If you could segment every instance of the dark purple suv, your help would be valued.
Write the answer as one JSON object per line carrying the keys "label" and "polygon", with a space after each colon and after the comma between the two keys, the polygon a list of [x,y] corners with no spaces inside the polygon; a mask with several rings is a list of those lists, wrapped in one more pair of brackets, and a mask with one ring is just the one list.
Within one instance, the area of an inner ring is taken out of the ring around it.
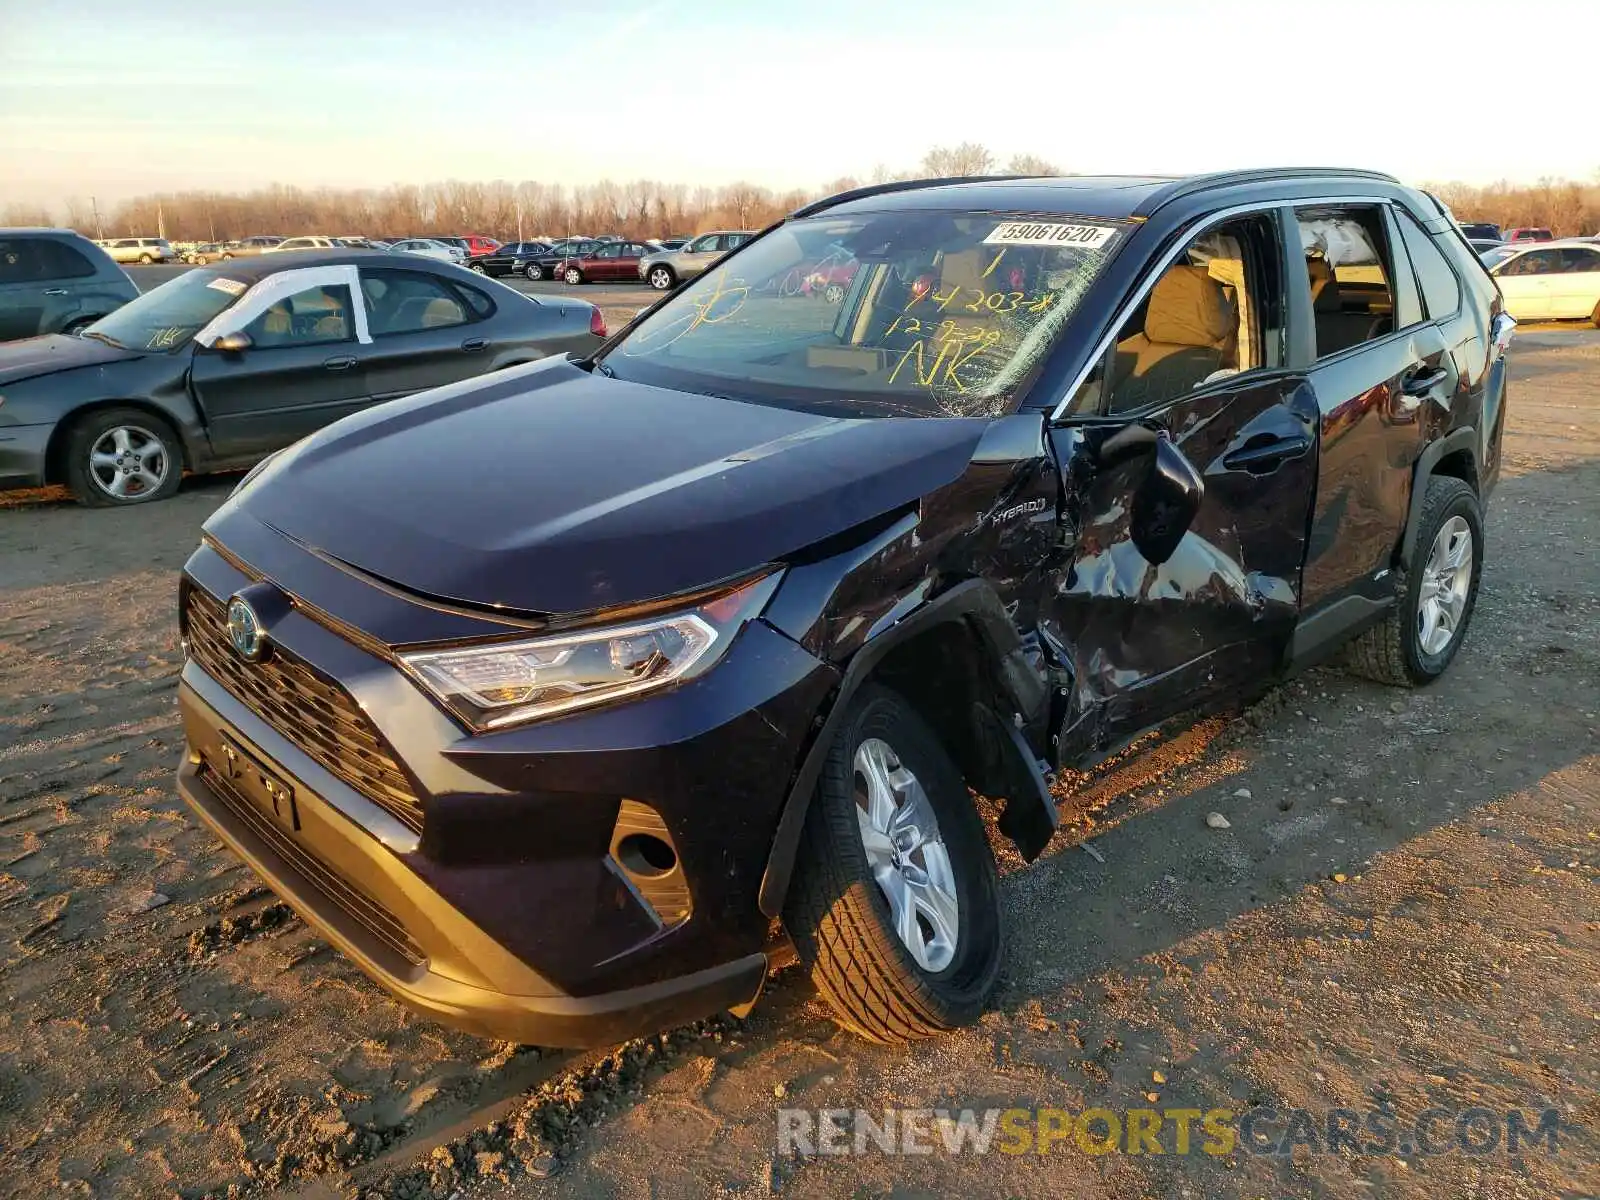
{"label": "dark purple suv", "polygon": [[[997,983],[1002,935],[995,863],[974,792],[1026,858],[1039,854],[1057,828],[1051,774],[1092,761],[1160,721],[1235,704],[1337,650],[1361,673],[1407,687],[1443,673],[1466,636],[1483,560],[1483,506],[1498,474],[1510,329],[1496,290],[1437,201],[1373,173],[1276,170],[1191,178],[936,181],[861,189],[804,209],[659,302],[587,359],[548,360],[370,408],[308,437],[260,465],[211,519],[182,579],[184,796],[216,831],[331,941],[400,998],[439,1019],[496,1036],[549,1044],[601,1044],[755,1002],[776,951],[790,942],[844,1023],[875,1040],[904,1041],[975,1019]],[[858,266],[840,289],[793,288],[844,249]]]}

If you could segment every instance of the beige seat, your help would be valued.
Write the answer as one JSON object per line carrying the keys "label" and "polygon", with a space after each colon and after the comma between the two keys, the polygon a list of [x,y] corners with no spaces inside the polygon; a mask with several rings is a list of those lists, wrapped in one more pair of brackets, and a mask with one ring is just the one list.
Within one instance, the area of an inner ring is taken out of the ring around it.
{"label": "beige seat", "polygon": [[459,304],[451,299],[441,297],[430,300],[422,312],[420,322],[422,327],[427,328],[453,325],[462,323],[465,319]]}
{"label": "beige seat", "polygon": [[1238,314],[1223,287],[1205,267],[1182,264],[1167,269],[1148,297],[1143,331],[1118,342],[1113,372],[1112,411],[1128,411],[1184,395],[1213,373],[1224,368],[1237,369]]}

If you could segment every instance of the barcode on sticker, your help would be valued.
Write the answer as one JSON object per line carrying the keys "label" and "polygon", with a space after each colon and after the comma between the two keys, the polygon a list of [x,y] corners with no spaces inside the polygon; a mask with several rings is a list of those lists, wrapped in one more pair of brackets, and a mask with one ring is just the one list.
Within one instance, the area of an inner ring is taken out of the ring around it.
{"label": "barcode on sticker", "polygon": [[984,244],[999,245],[1076,247],[1087,249],[1099,249],[1118,232],[1112,227],[1079,224],[1017,221],[1000,223],[984,240]]}
{"label": "barcode on sticker", "polygon": [[243,293],[247,287],[245,283],[231,279],[218,277],[207,284],[209,288],[221,291],[233,296],[237,296]]}

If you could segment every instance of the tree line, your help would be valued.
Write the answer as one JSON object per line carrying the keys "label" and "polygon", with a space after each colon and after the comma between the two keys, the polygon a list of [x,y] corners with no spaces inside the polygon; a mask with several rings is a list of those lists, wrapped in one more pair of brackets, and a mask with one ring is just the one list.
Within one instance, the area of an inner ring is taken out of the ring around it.
{"label": "tree line", "polygon": [[92,237],[154,236],[162,229],[171,241],[221,241],[261,234],[396,237],[478,233],[510,239],[608,233],[640,238],[692,234],[718,228],[758,229],[814,199],[869,183],[924,176],[969,176],[996,173],[1024,175],[1062,174],[1057,166],[1035,155],[1016,155],[1003,163],[981,144],[965,143],[929,150],[916,170],[893,171],[880,166],[868,178],[838,177],[815,189],[776,190],[747,181],[712,187],[643,179],[574,185],[539,181],[448,181],[371,189],[303,188],[279,184],[242,193],[189,190],[142,195],[97,212],[89,198],[74,196],[55,209],[38,205],[10,205],[0,210],[0,225],[64,225]]}
{"label": "tree line", "polygon": [[[369,189],[302,188],[280,184],[243,193],[188,190],[141,195],[97,213],[87,197],[68,198],[59,208],[13,204],[0,209],[0,225],[66,225],[91,237],[152,236],[162,229],[175,241],[219,241],[266,233],[287,236],[311,233],[389,238],[435,234],[485,233],[505,239],[607,233],[631,237],[687,235],[718,228],[758,229],[814,199],[865,184],[919,177],[963,177],[988,174],[1065,175],[1058,165],[1034,155],[1020,154],[1003,161],[985,146],[970,142],[929,150],[914,170],[893,170],[879,165],[867,178],[841,176],[816,189],[777,190],[747,181],[712,187],[643,179],[574,185],[539,181],[450,181]],[[1590,184],[1548,177],[1528,186],[1502,182],[1481,187],[1453,182],[1423,185],[1443,200],[1461,221],[1492,221],[1502,226],[1547,226],[1558,236],[1600,233],[1600,175]]]}

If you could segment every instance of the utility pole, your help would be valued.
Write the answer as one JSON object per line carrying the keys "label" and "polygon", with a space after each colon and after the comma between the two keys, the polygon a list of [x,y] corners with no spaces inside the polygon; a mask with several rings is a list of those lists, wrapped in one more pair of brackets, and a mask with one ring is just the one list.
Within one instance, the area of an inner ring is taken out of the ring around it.
{"label": "utility pole", "polygon": [[519,244],[524,241],[523,218],[523,209],[522,200],[519,194],[516,202],[517,224],[517,240]]}
{"label": "utility pole", "polygon": [[103,226],[102,226],[96,198],[91,195],[91,203],[96,229],[96,240],[104,240]]}

